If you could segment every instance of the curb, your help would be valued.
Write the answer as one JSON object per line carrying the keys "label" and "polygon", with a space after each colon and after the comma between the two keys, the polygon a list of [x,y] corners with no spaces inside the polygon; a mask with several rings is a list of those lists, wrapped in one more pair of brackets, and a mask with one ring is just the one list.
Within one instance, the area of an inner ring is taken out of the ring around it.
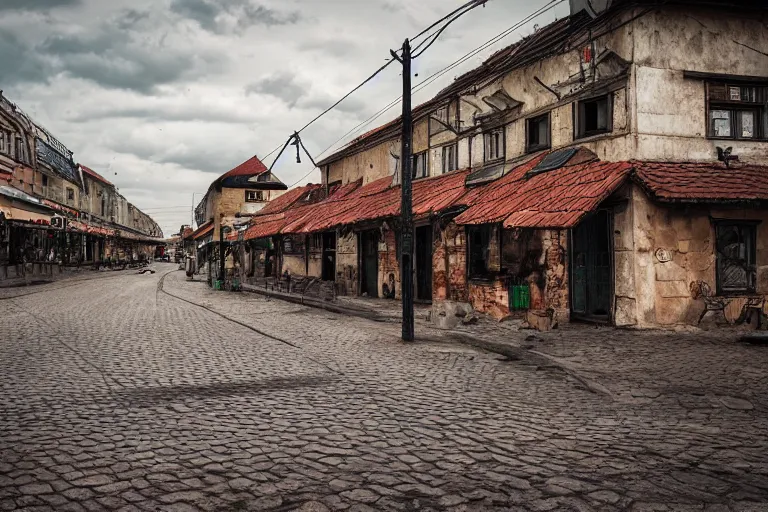
{"label": "curb", "polygon": [[[613,394],[604,386],[595,381],[580,374],[578,370],[568,363],[560,359],[544,353],[508,344],[495,342],[461,333],[447,331],[447,338],[453,341],[507,357],[511,361],[530,360],[534,359],[537,364],[544,366],[553,366],[561,370],[579,382],[590,392],[613,399]],[[358,317],[378,322],[387,322],[394,321],[393,317],[383,316],[375,312],[337,306],[323,301],[285,293],[260,289],[251,285],[243,285],[243,291],[256,294],[310,307],[322,309],[334,313]]]}
{"label": "curb", "polygon": [[390,317],[383,316],[373,311],[369,311],[339,306],[328,303],[324,301],[314,299],[303,296],[299,296],[286,293],[259,289],[259,288],[249,285],[242,285],[243,291],[281,300],[310,307],[321,309],[334,313],[358,317],[378,322],[385,322],[390,321]]}

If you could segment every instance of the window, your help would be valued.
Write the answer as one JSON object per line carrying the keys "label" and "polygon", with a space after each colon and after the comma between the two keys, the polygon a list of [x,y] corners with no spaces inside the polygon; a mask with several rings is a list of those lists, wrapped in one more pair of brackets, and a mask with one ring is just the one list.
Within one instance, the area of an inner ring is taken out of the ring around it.
{"label": "window", "polygon": [[725,221],[716,223],[717,277],[718,294],[751,293],[756,292],[756,223],[750,223]]}
{"label": "window", "polygon": [[488,277],[490,273],[500,270],[500,262],[501,258],[498,240],[498,225],[487,224],[487,225],[470,226],[467,231],[468,239],[469,274],[470,278],[483,278]]}
{"label": "window", "polygon": [[582,138],[612,131],[612,119],[613,95],[606,95],[596,98],[579,101],[574,105],[575,123],[575,138]]}
{"label": "window", "polygon": [[264,195],[263,191],[245,191],[245,202],[264,202]]}
{"label": "window", "polygon": [[74,201],[74,189],[72,188],[67,187],[66,189],[67,199],[69,201]]}
{"label": "window", "polygon": [[0,153],[6,154],[6,155],[10,153],[10,149],[9,145],[10,135],[6,132],[0,129]]}
{"label": "window", "polygon": [[504,158],[505,154],[504,128],[499,128],[483,134],[484,140],[484,161],[488,162]]}
{"label": "window", "polygon": [[15,155],[15,159],[20,162],[27,162],[26,149],[23,138],[17,137],[15,140],[15,149],[14,147]]}
{"label": "window", "polygon": [[105,216],[106,204],[106,198],[102,197],[101,204],[101,215],[102,217]]}
{"label": "window", "polygon": [[768,137],[768,88],[764,87],[735,85],[720,83],[707,83],[708,109],[708,122],[707,133],[709,137],[716,138],[745,139],[764,139]]}
{"label": "window", "polygon": [[428,154],[426,151],[413,155],[413,179],[424,178],[428,176]]}
{"label": "window", "polygon": [[48,181],[48,176],[44,174],[42,174],[42,185],[43,187],[47,187],[48,185],[49,179]]}
{"label": "window", "polygon": [[526,122],[527,140],[527,151],[532,152],[550,148],[550,113],[545,113],[547,114],[528,119]]}
{"label": "window", "polygon": [[443,173],[451,172],[456,170],[458,166],[457,163],[458,144],[454,144],[452,145],[442,147],[442,167]]}

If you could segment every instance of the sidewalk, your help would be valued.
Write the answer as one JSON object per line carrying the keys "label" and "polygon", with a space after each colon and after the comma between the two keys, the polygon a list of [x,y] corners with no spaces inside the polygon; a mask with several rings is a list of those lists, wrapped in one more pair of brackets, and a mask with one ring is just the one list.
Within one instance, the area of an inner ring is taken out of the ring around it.
{"label": "sidewalk", "polygon": [[[707,332],[696,329],[683,331],[641,330],[626,330],[582,324],[566,324],[553,331],[544,333],[521,328],[522,320],[499,322],[477,313],[477,321],[469,325],[460,324],[452,330],[437,329],[429,320],[430,306],[416,304],[415,319],[418,340],[460,343],[501,355],[512,361],[520,360],[543,369],[556,368],[591,391],[615,401],[632,404],[681,399],[692,408],[725,408],[735,410],[768,409],[768,347],[741,342],[744,331],[737,329],[723,329]],[[353,297],[339,297],[334,302],[244,285],[244,290],[337,313],[365,318],[379,322],[399,323],[401,318],[401,303],[396,301]]]}

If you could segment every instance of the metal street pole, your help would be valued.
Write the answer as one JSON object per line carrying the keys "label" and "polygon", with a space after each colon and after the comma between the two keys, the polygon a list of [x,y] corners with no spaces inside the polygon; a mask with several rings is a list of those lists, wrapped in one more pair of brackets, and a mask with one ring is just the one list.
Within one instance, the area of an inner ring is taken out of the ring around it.
{"label": "metal street pole", "polygon": [[403,66],[403,79],[401,169],[401,257],[400,272],[402,292],[402,341],[414,341],[413,250],[414,230],[413,226],[412,207],[412,124],[411,98],[412,94],[411,75],[411,49],[410,42],[407,38],[403,44],[401,57],[391,51],[394,58],[400,61]]}

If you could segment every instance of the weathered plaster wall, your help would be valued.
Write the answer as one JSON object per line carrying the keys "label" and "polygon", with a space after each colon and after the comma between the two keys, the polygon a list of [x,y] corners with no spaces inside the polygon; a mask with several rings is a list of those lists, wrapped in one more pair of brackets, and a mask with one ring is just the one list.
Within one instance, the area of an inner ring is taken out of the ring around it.
{"label": "weathered plaster wall", "polygon": [[355,232],[351,232],[344,234],[340,233],[337,237],[336,267],[337,271],[336,281],[337,285],[337,293],[341,295],[349,295],[354,296],[358,294],[359,287],[358,278],[358,236]]}
{"label": "weathered plaster wall", "polygon": [[284,274],[287,270],[291,275],[302,276],[306,276],[306,261],[303,255],[289,254],[284,254],[282,258],[282,271]]}
{"label": "weathered plaster wall", "polygon": [[414,123],[412,146],[413,154],[419,153],[428,149],[430,141],[429,134],[429,121],[428,117]]}
{"label": "weathered plaster wall", "polygon": [[653,160],[713,160],[716,156],[716,146],[730,145],[743,162],[764,163],[768,157],[768,146],[763,142],[707,139],[706,96],[704,81],[683,78],[683,70],[736,75],[768,76],[768,64],[765,54],[768,50],[768,32],[765,28],[765,20],[711,13],[704,10],[693,12],[665,9],[635,21],[635,69],[637,84],[637,123],[638,139],[637,158]]}
{"label": "weathered plaster wall", "polygon": [[[617,261],[617,294],[629,303],[631,299],[635,301],[636,325],[642,327],[681,325],[695,325],[704,307],[703,301],[693,299],[690,284],[703,280],[716,292],[716,252],[715,229],[711,219],[739,219],[760,221],[757,233],[757,294],[768,295],[768,210],[723,209],[701,206],[687,208],[666,206],[654,203],[640,190],[635,188],[632,203],[635,228],[634,275],[634,297],[631,292],[632,283],[628,282],[622,285],[625,289],[619,290],[620,281],[618,275],[630,268],[629,264],[620,269]],[[735,299],[726,311],[726,317],[733,322],[739,315],[743,301]],[[670,261],[664,262],[664,255],[669,255]],[[623,325],[635,325],[626,321]]]}
{"label": "weathered plaster wall", "polygon": [[396,232],[391,229],[385,229],[382,239],[379,245],[378,258],[378,273],[379,297],[394,299],[401,299],[401,288],[399,264],[397,257]]}
{"label": "weathered plaster wall", "polygon": [[330,173],[329,178],[330,182],[341,181],[345,184],[355,181],[362,177],[365,184],[393,174],[399,167],[399,156],[401,148],[399,140],[391,140],[379,144],[367,150],[345,158],[330,164]]}
{"label": "weathered plaster wall", "polygon": [[464,227],[451,222],[445,228],[438,230],[433,245],[433,301],[448,300],[463,302],[469,302],[466,269],[466,233]]}

